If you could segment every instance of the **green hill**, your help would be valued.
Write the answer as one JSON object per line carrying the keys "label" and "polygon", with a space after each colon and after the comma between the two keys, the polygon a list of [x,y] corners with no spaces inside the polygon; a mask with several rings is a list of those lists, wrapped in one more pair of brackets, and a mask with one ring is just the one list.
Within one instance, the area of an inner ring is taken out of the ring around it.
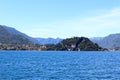
{"label": "green hill", "polygon": [[94,43],[87,38],[83,37],[75,37],[73,38],[69,38],[65,39],[59,43],[55,45],[46,45],[48,51],[49,50],[60,50],[71,51],[75,51],[79,50],[84,51],[93,51],[104,50],[100,47],[95,43]]}

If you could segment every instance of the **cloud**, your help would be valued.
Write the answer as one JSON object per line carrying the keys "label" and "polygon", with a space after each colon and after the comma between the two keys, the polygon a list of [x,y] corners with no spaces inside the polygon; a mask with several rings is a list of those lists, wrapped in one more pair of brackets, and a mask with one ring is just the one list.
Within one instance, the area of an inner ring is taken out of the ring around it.
{"label": "cloud", "polygon": [[[39,26],[41,25],[37,25],[35,30],[34,26],[30,34],[40,37],[59,37],[63,38],[75,36],[83,36],[90,37],[101,36],[105,36],[112,33],[118,33],[120,29],[120,8],[115,8],[110,10],[106,10],[103,12],[97,14],[99,15],[92,16],[86,17],[88,18],[83,18],[79,17],[74,19],[61,21],[55,22],[48,24],[42,25],[42,27]],[[36,33],[32,33],[32,32],[34,32]]]}
{"label": "cloud", "polygon": [[[86,23],[90,23],[93,25],[90,25],[96,27],[100,30],[103,30],[104,33],[104,30],[108,29],[108,30],[112,28],[114,29],[112,30],[116,30],[116,31],[118,30],[114,28],[118,28],[120,27],[120,23],[119,25],[120,21],[120,8],[116,8],[114,9],[113,9],[109,11],[107,11],[107,12],[97,16],[90,18],[85,19],[83,23],[86,22]],[[105,31],[108,32],[110,31]],[[112,33],[112,32],[111,31],[111,33]]]}

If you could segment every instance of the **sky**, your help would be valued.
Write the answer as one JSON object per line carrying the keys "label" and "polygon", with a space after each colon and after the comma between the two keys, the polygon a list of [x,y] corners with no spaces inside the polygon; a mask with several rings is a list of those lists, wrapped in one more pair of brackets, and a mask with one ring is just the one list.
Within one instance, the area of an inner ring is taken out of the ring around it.
{"label": "sky", "polygon": [[75,36],[79,36],[79,37],[83,36],[88,37],[103,37],[107,35],[116,33],[120,33],[120,0],[0,0],[0,25],[4,25],[15,28],[16,29],[32,37],[49,38],[47,37],[58,38],[67,38]]}

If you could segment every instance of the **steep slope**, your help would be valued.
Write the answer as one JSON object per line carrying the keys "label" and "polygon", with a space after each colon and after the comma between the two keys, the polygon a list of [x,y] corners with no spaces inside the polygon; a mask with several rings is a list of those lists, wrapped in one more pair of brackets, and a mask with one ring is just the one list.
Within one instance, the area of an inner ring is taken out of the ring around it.
{"label": "steep slope", "polygon": [[5,26],[1,26],[0,24],[0,43],[5,44],[31,44],[32,42],[28,40],[28,39],[22,36],[17,34],[13,34],[7,31],[4,27]]}
{"label": "steep slope", "polygon": [[84,51],[96,51],[101,50],[103,49],[96,44],[91,41],[87,38],[83,37],[75,37],[73,38],[69,38],[65,39],[59,43],[55,45],[47,45],[47,50],[66,50],[75,51],[79,50]]}
{"label": "steep slope", "polygon": [[116,34],[111,34],[99,40],[94,41],[96,40],[91,40],[96,43],[102,47],[107,48],[111,48],[120,47],[120,33]]}
{"label": "steep slope", "polygon": [[1,26],[5,28],[3,29],[6,29],[9,33],[17,35],[20,35],[28,39],[32,42],[34,43],[38,43],[39,42],[35,39],[19,31],[13,28],[6,26]]}

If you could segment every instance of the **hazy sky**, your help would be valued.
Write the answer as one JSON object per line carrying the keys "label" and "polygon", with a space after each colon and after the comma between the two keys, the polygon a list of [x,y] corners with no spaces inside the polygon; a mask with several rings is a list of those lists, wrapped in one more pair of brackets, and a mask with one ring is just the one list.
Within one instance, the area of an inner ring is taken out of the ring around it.
{"label": "hazy sky", "polygon": [[76,36],[96,37],[105,36],[112,33],[120,33],[120,0],[0,0],[0,24],[3,25],[9,26],[15,28],[20,31],[27,34],[28,35],[34,37],[42,37],[44,38],[49,37],[58,38],[56,37],[64,38]]}

